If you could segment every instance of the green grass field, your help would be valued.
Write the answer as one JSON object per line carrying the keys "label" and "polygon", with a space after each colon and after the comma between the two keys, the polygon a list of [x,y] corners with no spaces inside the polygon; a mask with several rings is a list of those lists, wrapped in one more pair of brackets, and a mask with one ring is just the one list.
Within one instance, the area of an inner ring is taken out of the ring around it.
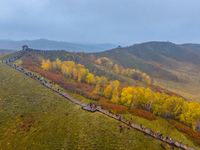
{"label": "green grass field", "polygon": [[[200,92],[199,94],[200,88],[200,82],[199,75],[200,77],[200,72],[194,72],[194,70],[198,70],[198,67],[192,64],[186,63],[180,63],[178,67],[180,69],[176,70],[173,70],[173,73],[185,78],[187,78],[188,82],[187,83],[181,82],[175,82],[167,80],[161,79],[157,79],[159,86],[165,89],[167,89],[180,95],[184,97],[190,101],[193,101],[200,102]],[[171,69],[170,71],[172,71]]]}
{"label": "green grass field", "polygon": [[[141,132],[134,129],[127,130],[129,129],[126,125],[122,133],[119,132],[119,128],[120,122],[110,118],[98,112],[92,113],[82,110],[80,106],[68,101],[68,100],[56,93],[45,87],[36,81],[19,72],[3,63],[0,63],[0,143],[0,149],[21,149],[19,150],[35,149],[110,149],[171,149],[171,146],[151,137],[148,137]],[[122,114],[125,116],[132,117],[135,124],[139,124],[141,123],[149,129],[156,131],[157,130],[172,137],[172,139],[177,140],[181,139],[184,143],[188,143],[190,147],[195,147],[191,139],[190,139],[184,134],[178,131],[164,119],[160,118],[154,121],[150,121],[130,114]],[[78,100],[88,102],[85,98],[73,93],[70,94]],[[20,127],[19,123],[27,123],[28,129],[24,131],[22,127]]]}

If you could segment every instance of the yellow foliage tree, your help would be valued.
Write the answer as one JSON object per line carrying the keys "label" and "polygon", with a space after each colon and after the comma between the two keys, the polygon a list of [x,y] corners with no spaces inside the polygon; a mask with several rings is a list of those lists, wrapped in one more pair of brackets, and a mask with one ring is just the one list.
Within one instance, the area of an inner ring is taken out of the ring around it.
{"label": "yellow foliage tree", "polygon": [[128,86],[130,87],[124,88],[122,89],[121,96],[121,103],[126,106],[131,106],[131,104],[134,98],[134,91],[133,87],[132,87]]}
{"label": "yellow foliage tree", "polygon": [[81,68],[79,69],[78,78],[78,82],[82,82],[80,81],[85,80],[86,71],[85,68]]}
{"label": "yellow foliage tree", "polygon": [[52,66],[54,70],[57,68],[57,65],[55,61],[53,61]]}
{"label": "yellow foliage tree", "polygon": [[109,99],[111,95],[111,86],[110,85],[108,86],[107,87],[104,91],[104,94],[107,99]]}
{"label": "yellow foliage tree", "polygon": [[86,77],[86,82],[89,84],[95,84],[95,79],[93,74],[91,73],[89,73]]}
{"label": "yellow foliage tree", "polygon": [[119,91],[118,90],[120,82],[117,80],[113,81],[112,81],[110,85],[111,85],[112,89],[112,96],[111,101],[114,103],[118,103],[119,99]]}
{"label": "yellow foliage tree", "polygon": [[96,63],[101,65],[101,59],[99,58],[96,60],[95,61]]}
{"label": "yellow foliage tree", "polygon": [[56,60],[56,65],[58,70],[62,69],[61,68],[61,64],[62,66],[61,59],[60,61],[58,57]]}
{"label": "yellow foliage tree", "polygon": [[182,112],[179,117],[180,121],[189,126],[192,127],[193,130],[195,130],[195,126],[197,122],[196,122],[199,118],[200,120],[200,107],[199,103],[194,102],[190,102],[184,101],[183,107],[182,108]]}
{"label": "yellow foliage tree", "polygon": [[113,70],[114,68],[115,73],[118,74],[119,74],[119,68],[117,64],[115,64]]}
{"label": "yellow foliage tree", "polygon": [[43,60],[42,62],[42,66],[41,66],[44,70],[48,71],[52,70],[52,69],[51,65],[52,67],[50,60],[48,59],[47,61]]}
{"label": "yellow foliage tree", "polygon": [[73,75],[73,79],[76,80],[77,80],[78,76],[78,72],[76,68],[73,68],[72,71]]}
{"label": "yellow foliage tree", "polygon": [[109,68],[112,68],[113,66],[113,62],[109,62],[108,65]]}

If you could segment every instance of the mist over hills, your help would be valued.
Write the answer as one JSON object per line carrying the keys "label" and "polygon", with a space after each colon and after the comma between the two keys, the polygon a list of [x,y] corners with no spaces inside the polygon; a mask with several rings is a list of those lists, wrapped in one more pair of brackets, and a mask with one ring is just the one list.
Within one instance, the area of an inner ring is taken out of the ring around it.
{"label": "mist over hills", "polygon": [[66,42],[53,41],[45,39],[38,39],[36,40],[24,40],[20,41],[4,40],[0,40],[0,48],[3,49],[21,50],[22,45],[27,45],[31,48],[35,49],[48,50],[65,50],[71,52],[73,51],[78,52],[83,52],[83,51],[87,53],[90,52],[99,52],[111,49],[117,47],[117,45],[113,44],[105,43],[107,44],[78,44],[74,43]]}

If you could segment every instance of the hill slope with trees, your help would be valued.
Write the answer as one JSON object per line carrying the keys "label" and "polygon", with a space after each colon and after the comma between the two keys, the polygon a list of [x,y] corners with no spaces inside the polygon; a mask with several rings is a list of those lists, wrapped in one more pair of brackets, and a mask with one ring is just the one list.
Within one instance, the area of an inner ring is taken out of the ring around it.
{"label": "hill slope with trees", "polygon": [[[169,149],[173,147],[160,141],[147,136],[139,131],[125,127],[121,134],[119,130],[119,122],[116,121],[98,113],[92,113],[82,110],[78,105],[71,103],[60,95],[46,88],[34,80],[0,62],[0,68],[4,72],[0,74],[1,84],[0,86],[1,90],[0,100],[1,120],[0,126],[2,130],[0,130],[0,147],[4,149],[28,149],[76,149],[81,148],[88,149],[86,148],[103,149],[132,149],[133,147],[137,149]],[[167,122],[161,119],[160,121],[157,120],[152,122],[152,129],[154,129],[154,124],[159,124],[159,129],[161,126],[164,133],[164,128],[168,129],[168,134],[173,136],[176,141],[181,137],[182,141],[189,144],[190,146],[195,148],[194,144],[183,134]],[[149,121],[145,119],[140,119],[136,116],[132,116],[135,122],[141,122],[146,125]],[[83,99],[85,98],[72,94],[78,99]]]}

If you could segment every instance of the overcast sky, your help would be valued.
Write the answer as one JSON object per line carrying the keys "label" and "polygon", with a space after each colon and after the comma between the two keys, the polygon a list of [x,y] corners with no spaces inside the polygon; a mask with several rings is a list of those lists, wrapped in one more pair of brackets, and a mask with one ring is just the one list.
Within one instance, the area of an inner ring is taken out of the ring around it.
{"label": "overcast sky", "polygon": [[22,40],[29,39],[29,40],[43,38],[51,40],[71,42],[82,43],[109,43],[125,45],[130,45],[143,42],[152,41],[169,41],[175,43],[200,43],[200,0],[0,0],[0,39]]}

